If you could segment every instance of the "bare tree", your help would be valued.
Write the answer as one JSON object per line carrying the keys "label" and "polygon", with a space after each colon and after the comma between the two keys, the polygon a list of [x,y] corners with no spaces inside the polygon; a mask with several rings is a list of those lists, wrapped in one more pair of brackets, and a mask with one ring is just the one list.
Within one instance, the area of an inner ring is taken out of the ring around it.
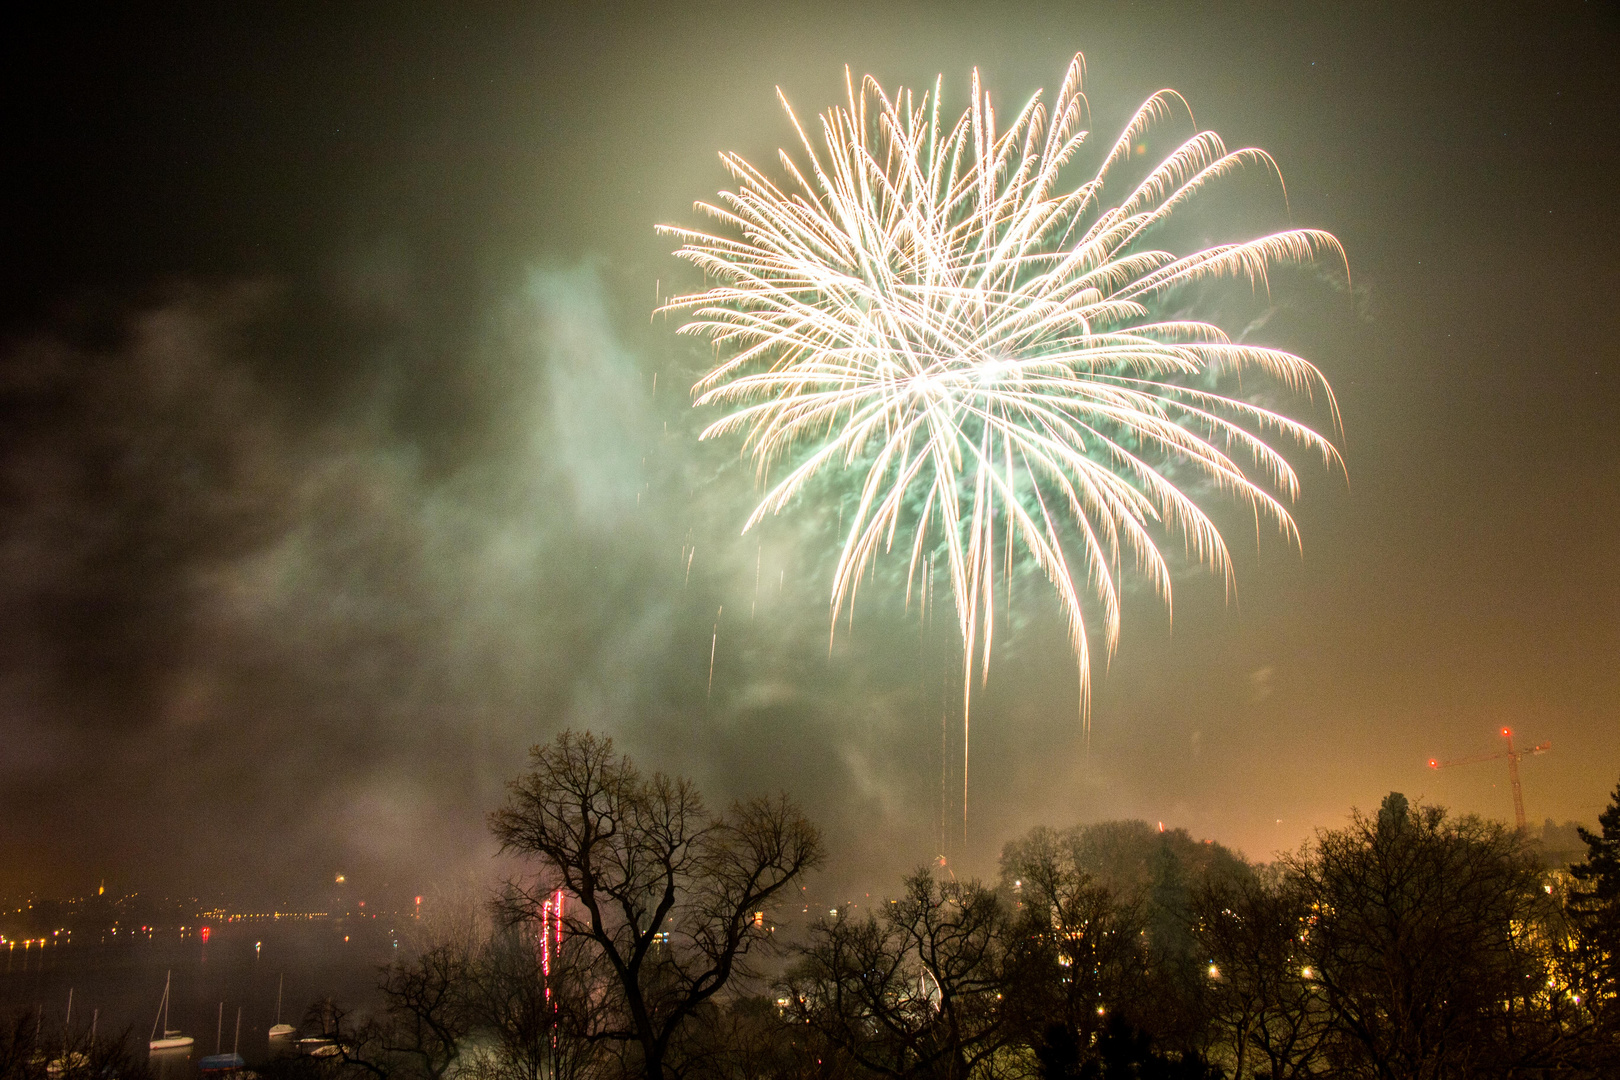
{"label": "bare tree", "polygon": [[483,946],[471,995],[480,1026],[492,1039],[493,1044],[464,1063],[459,1073],[477,1080],[578,1080],[602,1065],[602,1043],[593,1040],[593,1024],[600,1018],[597,999],[607,965],[589,940],[580,936],[553,944],[542,967],[542,936],[546,929],[526,920],[498,926]]}
{"label": "bare tree", "polygon": [[1235,1080],[1260,1071],[1256,1066],[1263,1063],[1271,1080],[1288,1080],[1315,1075],[1323,1067],[1323,1045],[1328,1033],[1328,1009],[1303,943],[1311,911],[1302,892],[1279,874],[1213,877],[1194,890],[1192,903],[1195,931],[1213,965],[1214,1024],[1231,1056]]}
{"label": "bare tree", "polygon": [[1113,1015],[1139,1016],[1148,987],[1143,905],[1139,899],[1119,896],[1085,870],[1077,832],[1062,833],[1042,827],[1007,845],[1002,856],[1002,887],[1015,906],[1013,949],[1017,971],[1008,985],[1010,1007],[1016,1010],[1046,1076],[1076,1075]]}
{"label": "bare tree", "polygon": [[312,1003],[304,1019],[330,1041],[330,1056],[308,1063],[312,1072],[335,1077],[406,1078],[413,1080],[441,1080],[459,1064],[464,1046],[476,1023],[469,996],[474,984],[476,956],[470,953],[463,942],[441,941],[425,946],[419,954],[383,967],[378,985],[386,1005],[379,1015],[357,1014],[329,997]]}
{"label": "bare tree", "polygon": [[304,1017],[305,1026],[318,1029],[330,1048],[317,1059],[313,1057],[293,1059],[300,1068],[287,1070],[298,1074],[331,1078],[365,1078],[369,1080],[390,1080],[397,1068],[381,1047],[386,1034],[384,1024],[377,1019],[356,1015],[351,1009],[328,996],[320,998],[311,1003]]}
{"label": "bare tree", "polygon": [[0,1078],[7,1080],[103,1080],[110,1077],[120,1080],[151,1080],[152,1072],[144,1044],[137,1041],[140,1037],[127,1028],[116,1036],[96,1036],[92,1029],[81,1025],[53,1030],[46,1027],[41,1013],[35,1009],[20,1009],[0,1021]]}
{"label": "bare tree", "polygon": [[938,881],[925,869],[907,879],[905,893],[881,914],[860,921],[840,916],[814,929],[802,961],[785,984],[795,1014],[864,1070],[898,1080],[917,1078],[961,1080],[982,1069],[1007,1045],[1012,1029],[1003,1002],[1006,918],[995,893],[978,885]]}
{"label": "bare tree", "polygon": [[411,1063],[407,1069],[393,1071],[439,1080],[456,1064],[474,1022],[469,1000],[477,957],[457,941],[443,941],[430,946],[410,960],[385,968],[380,986],[386,1001],[386,1020],[380,1023],[374,1035],[382,1054]]}
{"label": "bare tree", "polygon": [[1357,813],[1347,829],[1321,832],[1313,846],[1284,862],[1312,913],[1303,952],[1324,994],[1344,1055],[1337,1064],[1350,1075],[1370,1075],[1386,1080],[1417,1080],[1450,1075],[1477,1075],[1513,1052],[1513,1030],[1546,977],[1538,972],[1532,930],[1539,922],[1538,901],[1545,900],[1536,864],[1520,836],[1500,824],[1471,817],[1452,819],[1440,807],[1409,807],[1404,797],[1392,792],[1375,819]]}
{"label": "bare tree", "polygon": [[531,769],[510,784],[507,803],[489,821],[504,850],[535,858],[540,865],[536,881],[517,884],[516,906],[532,914],[544,901],[546,887],[559,885],[571,895],[564,931],[592,942],[611,973],[600,1006],[596,1037],[636,1048],[640,1056],[629,1067],[652,1080],[679,1071],[678,1054],[671,1056],[684,1024],[741,972],[749,950],[772,940],[763,914],[783,890],[823,860],[820,834],[785,797],[737,802],[724,814],[711,813],[690,781],[657,773],[646,777],[626,758],[614,754],[611,740],[566,730],[551,743],[531,750]]}

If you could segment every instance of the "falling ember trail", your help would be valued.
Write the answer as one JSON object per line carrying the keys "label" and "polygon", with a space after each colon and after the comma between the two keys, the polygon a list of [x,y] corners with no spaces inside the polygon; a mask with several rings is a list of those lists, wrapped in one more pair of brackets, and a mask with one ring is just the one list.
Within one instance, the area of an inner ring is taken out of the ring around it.
{"label": "falling ember trail", "polygon": [[717,611],[717,616],[714,624],[711,642],[711,654],[708,678],[708,686],[706,692],[706,701],[712,700],[712,687],[717,645],[718,619],[723,610],[723,604]]}
{"label": "falling ember trail", "polygon": [[942,675],[941,706],[941,766],[940,811],[940,858],[943,864],[946,854],[948,839],[947,835],[949,818],[948,805],[948,696],[949,682],[948,677]]}

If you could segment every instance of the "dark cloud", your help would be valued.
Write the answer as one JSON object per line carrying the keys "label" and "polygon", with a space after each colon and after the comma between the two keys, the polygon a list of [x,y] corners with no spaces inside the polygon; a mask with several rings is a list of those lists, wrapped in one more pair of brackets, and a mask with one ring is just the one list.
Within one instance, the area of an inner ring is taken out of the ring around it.
{"label": "dark cloud", "polygon": [[[12,356],[7,501],[5,744],[29,749],[8,762],[6,816],[54,854],[25,874],[105,864],[154,886],[237,864],[247,844],[265,857],[235,879],[254,889],[307,887],[331,868],[363,869],[373,880],[460,872],[490,855],[481,822],[529,745],[570,724],[611,732],[654,765],[699,773],[719,801],[762,785],[798,789],[810,765],[821,790],[800,793],[834,822],[852,809],[882,834],[926,831],[932,812],[904,796],[918,777],[892,723],[913,707],[902,663],[853,663],[847,642],[828,659],[822,573],[807,581],[792,538],[738,538],[751,485],[726,448],[697,449],[683,383],[656,397],[648,364],[618,338],[611,301],[595,270],[581,267],[528,273],[458,350],[505,389],[459,405],[459,445],[448,448],[413,422],[410,305],[354,303],[349,281],[328,311],[267,285],[192,287],[128,318],[111,342],[91,347],[42,336]],[[326,362],[351,373],[337,391],[319,370],[295,381],[274,369],[290,338],[285,325],[309,316],[328,321]],[[322,389],[319,409],[301,408],[312,382]]]}

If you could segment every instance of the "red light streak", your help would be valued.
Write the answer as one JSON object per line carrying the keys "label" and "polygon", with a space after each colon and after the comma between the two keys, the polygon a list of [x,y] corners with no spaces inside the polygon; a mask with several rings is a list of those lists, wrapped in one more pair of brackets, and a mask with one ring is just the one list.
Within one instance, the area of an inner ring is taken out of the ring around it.
{"label": "red light streak", "polygon": [[[542,905],[540,911],[540,930],[536,943],[536,947],[543,980],[547,1012],[554,1017],[557,1007],[550,981],[553,954],[560,951],[562,938],[565,897],[563,890],[559,888]],[[552,1048],[555,1052],[557,1040],[553,1018]]]}

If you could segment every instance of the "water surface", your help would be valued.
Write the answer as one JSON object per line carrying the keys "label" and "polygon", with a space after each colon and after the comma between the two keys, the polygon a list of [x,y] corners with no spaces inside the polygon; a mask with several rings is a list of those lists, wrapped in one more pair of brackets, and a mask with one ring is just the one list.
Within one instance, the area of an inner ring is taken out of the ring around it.
{"label": "water surface", "polygon": [[20,1008],[35,1012],[46,1039],[61,1038],[71,989],[74,1032],[88,1031],[94,1017],[99,1035],[117,1034],[127,1029],[144,1055],[163,992],[166,973],[173,972],[168,1025],[197,1039],[189,1052],[165,1051],[153,1056],[154,1069],[163,1080],[188,1080],[196,1075],[196,1060],[207,1054],[232,1051],[238,1007],[241,1011],[239,1051],[252,1066],[271,1055],[267,1029],[276,1022],[278,980],[285,978],[281,1020],[306,1029],[305,1014],[312,1003],[326,996],[360,1013],[379,1005],[378,969],[397,955],[395,930],[385,919],[214,924],[206,943],[194,932],[165,931],[131,936],[122,934],[38,948],[0,950],[0,1014],[9,1020]]}

